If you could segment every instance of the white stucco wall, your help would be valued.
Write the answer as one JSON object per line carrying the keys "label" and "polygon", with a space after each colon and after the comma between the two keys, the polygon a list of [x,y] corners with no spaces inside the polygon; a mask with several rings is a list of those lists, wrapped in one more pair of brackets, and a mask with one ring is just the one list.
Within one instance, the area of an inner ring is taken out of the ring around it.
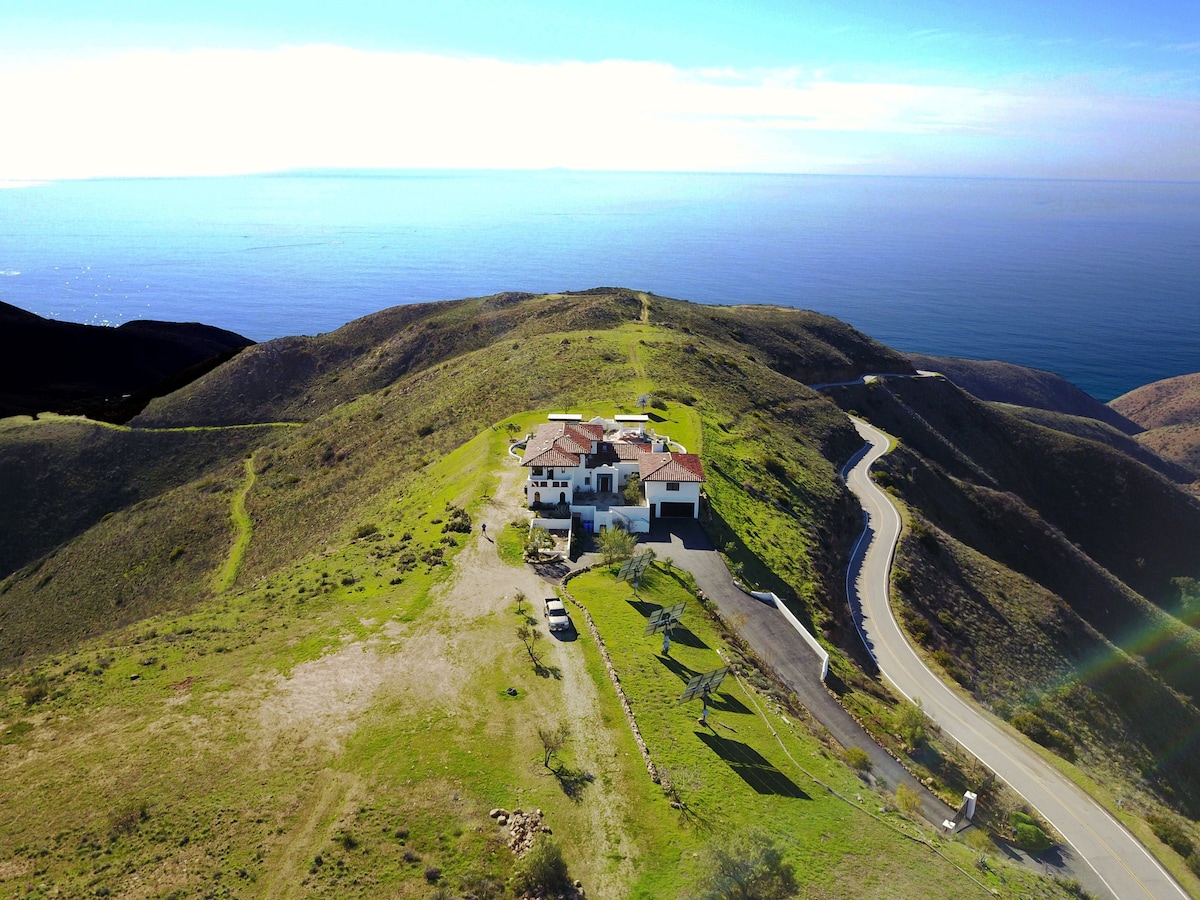
{"label": "white stucco wall", "polygon": [[693,515],[697,515],[701,486],[699,482],[680,482],[678,491],[667,491],[667,482],[650,481],[643,483],[648,504],[655,506],[657,511],[657,504],[664,502],[673,503],[693,503]]}

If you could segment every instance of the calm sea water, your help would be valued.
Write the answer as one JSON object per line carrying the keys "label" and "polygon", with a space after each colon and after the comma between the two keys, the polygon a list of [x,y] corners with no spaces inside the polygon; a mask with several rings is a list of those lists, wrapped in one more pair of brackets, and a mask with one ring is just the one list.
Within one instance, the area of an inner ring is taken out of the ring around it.
{"label": "calm sea water", "polygon": [[838,317],[896,349],[1008,361],[1055,371],[1102,400],[1151,381],[1200,369],[1200,184],[751,175],[446,172],[312,173],[229,178],[68,182],[0,190],[0,300],[49,317],[113,325],[138,317],[211,323],[259,339],[329,331],[356,317],[396,304],[523,290],[537,292],[614,285],[711,303],[774,303],[814,309]]}

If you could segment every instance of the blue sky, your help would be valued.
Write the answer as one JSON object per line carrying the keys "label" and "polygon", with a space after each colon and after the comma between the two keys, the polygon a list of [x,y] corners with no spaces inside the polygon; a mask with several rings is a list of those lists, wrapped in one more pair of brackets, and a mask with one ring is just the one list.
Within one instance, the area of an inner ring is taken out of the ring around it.
{"label": "blue sky", "polygon": [[880,0],[843,5],[775,0],[575,3],[544,0],[302,3],[65,2],[0,3],[0,94],[7,108],[0,150],[0,181],[102,176],[214,174],[308,167],[451,167],[833,172],[1200,180],[1200,2],[891,2]]}

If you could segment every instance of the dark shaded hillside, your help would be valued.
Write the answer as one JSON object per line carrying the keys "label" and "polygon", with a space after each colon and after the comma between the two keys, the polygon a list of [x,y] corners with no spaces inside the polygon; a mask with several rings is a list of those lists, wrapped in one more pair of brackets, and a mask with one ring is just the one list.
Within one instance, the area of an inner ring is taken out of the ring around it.
{"label": "dark shaded hillside", "polygon": [[81,419],[41,418],[37,421],[15,419],[0,425],[0,522],[19,523],[19,527],[0,528],[0,578],[80,534],[104,516],[215,472],[269,437],[269,429],[159,432],[118,428]]}
{"label": "dark shaded hillside", "polygon": [[[1166,801],[1192,819],[1200,815],[1200,707],[1170,688],[1171,680],[1158,674],[1164,659],[1145,660],[1116,647],[1064,596],[949,535],[918,514],[902,541],[893,572],[894,600],[907,629],[946,673],[1024,733],[1066,759],[1078,762],[1102,780],[1130,772]],[[1066,543],[1058,549],[1059,567],[1071,575],[1088,567]],[[1031,527],[1013,541],[1027,540],[1037,529],[1034,513],[1023,511]],[[1176,661],[1195,669],[1195,657],[1183,654]],[[1171,672],[1180,681],[1185,673]]]}
{"label": "dark shaded hillside", "polygon": [[1028,422],[1078,437],[1104,444],[1127,455],[1161,474],[1177,484],[1187,485],[1197,477],[1190,469],[1155,452],[1143,439],[1148,433],[1143,431],[1134,438],[1097,419],[1008,404],[997,404],[1002,411]]}
{"label": "dark shaded hillside", "polygon": [[846,408],[856,408],[881,427],[893,433],[949,476],[1019,497],[1105,569],[1150,599],[1160,600],[1170,592],[1170,579],[1200,570],[1200,503],[1156,472],[1110,447],[1025,422],[983,403],[941,379],[897,379],[860,388],[838,389],[835,395]]}
{"label": "dark shaded hillside", "polygon": [[[1013,416],[1000,404],[982,402],[944,379],[888,379],[871,384],[829,390],[843,407],[854,410],[895,436],[900,444],[879,462],[877,479],[906,504],[911,514],[893,570],[893,596],[906,629],[934,664],[1034,740],[1104,779],[1107,772],[1194,818],[1200,811],[1200,633],[1172,616],[1177,600],[1169,579],[1200,570],[1200,504],[1162,476],[1106,444],[1068,434],[1063,415],[1023,409]],[[1054,429],[1027,420],[1050,415]],[[1080,420],[1070,430],[1087,431]]]}
{"label": "dark shaded hillside", "polygon": [[1098,401],[1063,378],[1053,373],[998,361],[983,361],[915,354],[908,354],[907,358],[917,369],[940,372],[958,386],[980,399],[1039,409],[1099,420],[1128,435],[1137,434],[1142,428],[1115,409]]}
{"label": "dark shaded hillside", "polygon": [[864,371],[908,371],[901,356],[833,318],[802,310],[768,307],[723,307],[703,305],[611,288],[599,288],[587,291],[537,296],[511,293],[456,301],[395,307],[354,321],[334,332],[315,338],[286,338],[259,345],[217,372],[151,404],[133,424],[143,426],[309,420],[363,393],[379,389],[404,376],[504,340],[518,341],[553,332],[610,328],[646,318],[647,322],[723,343],[722,355],[738,347],[761,363],[802,382],[837,380]]}
{"label": "dark shaded hillside", "polygon": [[642,305],[629,291],[613,291],[595,294],[538,296],[510,293],[481,298],[394,307],[354,321],[333,332],[315,338],[289,337],[261,344],[212,375],[150,405],[134,423],[139,426],[214,425],[251,422],[308,421],[364,393],[377,390],[405,376],[486,346],[499,339],[587,328],[602,329],[639,318]]}
{"label": "dark shaded hillside", "polygon": [[815,312],[787,307],[752,305],[726,307],[692,304],[655,297],[650,308],[653,320],[682,330],[753,348],[765,365],[805,385],[853,379],[867,372],[912,374],[913,368],[903,356],[840,321]]}
{"label": "dark shaded hillside", "polygon": [[111,328],[48,320],[0,302],[0,417],[45,412],[80,414],[107,421],[124,422],[137,413],[153,397],[168,393],[215,367],[253,343],[237,334],[202,324],[135,321]]}

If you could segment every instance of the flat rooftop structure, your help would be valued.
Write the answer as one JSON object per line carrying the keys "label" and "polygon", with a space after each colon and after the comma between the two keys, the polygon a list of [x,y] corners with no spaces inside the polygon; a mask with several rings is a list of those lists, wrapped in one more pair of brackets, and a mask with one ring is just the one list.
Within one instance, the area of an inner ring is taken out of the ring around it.
{"label": "flat rooftop structure", "polygon": [[613,420],[619,423],[623,422],[636,423],[646,423],[650,421],[649,415],[645,414],[623,414],[619,415],[615,415]]}
{"label": "flat rooftop structure", "polygon": [[553,422],[570,422],[577,423],[582,421],[582,414],[575,414],[557,413],[555,414],[549,414],[548,419]]}

